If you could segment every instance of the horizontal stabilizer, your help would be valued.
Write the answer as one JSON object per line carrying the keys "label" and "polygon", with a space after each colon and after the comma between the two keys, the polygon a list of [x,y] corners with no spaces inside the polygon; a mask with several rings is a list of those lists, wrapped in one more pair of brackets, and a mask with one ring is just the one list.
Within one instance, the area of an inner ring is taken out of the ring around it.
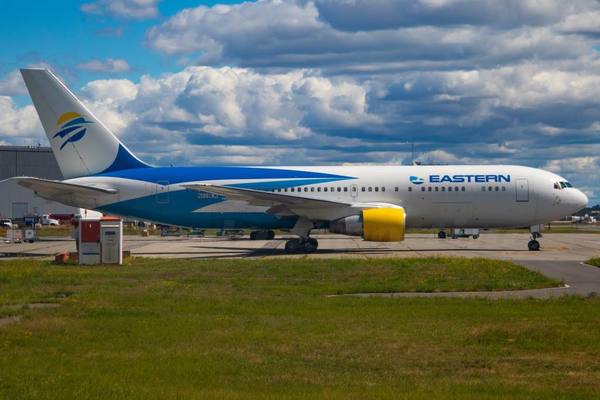
{"label": "horizontal stabilizer", "polygon": [[119,192],[116,189],[102,186],[93,186],[29,177],[15,177],[5,181],[16,181],[19,185],[32,190],[40,197],[65,204],[79,207],[83,205],[87,208],[95,208],[98,203],[98,199],[108,196],[113,196]]}

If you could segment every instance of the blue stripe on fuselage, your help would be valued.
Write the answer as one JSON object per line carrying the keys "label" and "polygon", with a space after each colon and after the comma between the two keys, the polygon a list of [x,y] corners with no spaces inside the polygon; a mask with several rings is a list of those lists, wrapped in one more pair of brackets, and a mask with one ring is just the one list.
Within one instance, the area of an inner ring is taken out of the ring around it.
{"label": "blue stripe on fuselage", "polygon": [[202,228],[221,228],[288,229],[292,228],[297,220],[296,216],[289,216],[279,217],[268,213],[252,212],[193,212],[200,208],[223,201],[223,198],[217,197],[206,198],[194,190],[179,190],[172,192],[152,195],[102,206],[98,210],[103,212],[125,216],[129,216],[166,224]]}
{"label": "blue stripe on fuselage", "polygon": [[226,180],[267,179],[328,179],[332,180],[353,179],[352,177],[340,175],[308,171],[271,168],[249,167],[159,167],[155,168],[134,168],[122,170],[106,171],[95,176],[117,177],[127,179],[174,184],[185,182],[216,180]]}
{"label": "blue stripe on fuselage", "polygon": [[134,157],[123,145],[119,144],[117,154],[115,159],[109,167],[100,173],[100,175],[105,176],[112,176],[111,173],[121,172],[125,170],[140,169],[146,169],[151,167]]}

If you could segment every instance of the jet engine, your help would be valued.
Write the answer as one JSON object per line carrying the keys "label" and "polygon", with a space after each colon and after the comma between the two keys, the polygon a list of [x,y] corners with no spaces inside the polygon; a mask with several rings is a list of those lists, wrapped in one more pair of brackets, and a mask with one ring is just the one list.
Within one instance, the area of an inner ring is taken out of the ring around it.
{"label": "jet engine", "polygon": [[406,213],[402,207],[397,208],[379,208],[365,209],[358,215],[349,216],[332,222],[329,228],[330,232],[354,236],[362,236],[365,241],[387,242],[404,241]]}

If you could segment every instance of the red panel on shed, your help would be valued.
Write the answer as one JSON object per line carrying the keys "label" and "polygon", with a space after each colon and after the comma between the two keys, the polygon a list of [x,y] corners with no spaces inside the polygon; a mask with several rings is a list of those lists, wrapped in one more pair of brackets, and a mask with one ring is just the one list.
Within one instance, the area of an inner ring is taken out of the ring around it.
{"label": "red panel on shed", "polygon": [[96,243],[100,241],[100,221],[80,221],[81,237],[81,241],[85,243]]}

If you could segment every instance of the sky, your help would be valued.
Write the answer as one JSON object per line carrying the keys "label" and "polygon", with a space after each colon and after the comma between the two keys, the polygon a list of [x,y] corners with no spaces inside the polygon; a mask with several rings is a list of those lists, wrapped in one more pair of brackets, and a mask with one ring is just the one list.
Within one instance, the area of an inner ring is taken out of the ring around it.
{"label": "sky", "polygon": [[542,168],[562,175],[590,196],[590,204],[600,204],[600,4],[599,0],[265,0],[252,2],[181,0],[62,0],[30,3],[13,0],[0,0],[0,145],[49,145],[17,69],[25,66],[47,67],[57,74],[132,151],[146,161],[158,165],[278,165],[411,164],[413,160],[438,164],[516,164]]}

